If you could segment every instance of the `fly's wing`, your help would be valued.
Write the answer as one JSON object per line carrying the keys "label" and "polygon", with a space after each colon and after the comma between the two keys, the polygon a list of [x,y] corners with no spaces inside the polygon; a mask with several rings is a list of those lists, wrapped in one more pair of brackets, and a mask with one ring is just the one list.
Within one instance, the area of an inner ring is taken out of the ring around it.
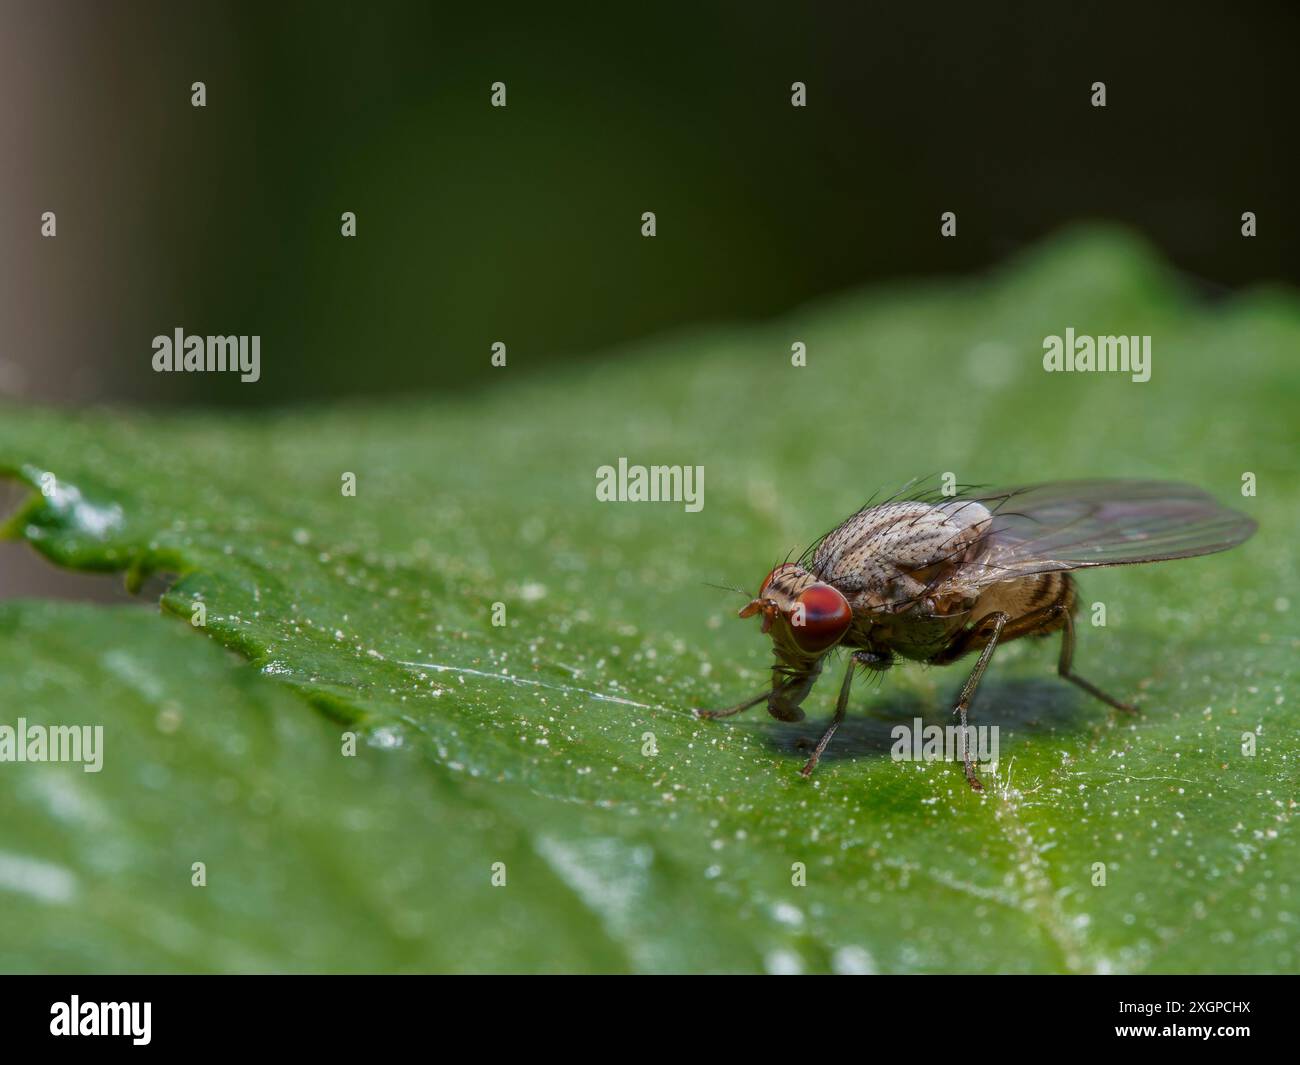
{"label": "fly's wing", "polygon": [[991,516],[980,532],[980,545],[948,579],[965,587],[976,587],[1029,574],[1191,557],[1223,551],[1244,541],[1256,530],[1256,523],[1245,515],[1222,506],[1202,490],[1180,483],[1116,480],[1085,480],[973,493],[968,497],[983,505]]}

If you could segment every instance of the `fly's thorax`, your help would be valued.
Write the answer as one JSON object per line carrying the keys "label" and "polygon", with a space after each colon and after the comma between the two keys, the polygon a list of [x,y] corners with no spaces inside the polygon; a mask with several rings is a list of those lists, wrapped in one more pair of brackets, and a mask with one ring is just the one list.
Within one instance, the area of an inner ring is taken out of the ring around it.
{"label": "fly's thorax", "polygon": [[982,549],[982,536],[991,524],[991,514],[983,504],[969,500],[955,499],[940,504],[912,501],[886,504],[859,512],[826,537],[816,551],[812,568],[826,580],[850,591],[850,602],[857,611],[884,612],[920,605],[943,576],[977,557]]}

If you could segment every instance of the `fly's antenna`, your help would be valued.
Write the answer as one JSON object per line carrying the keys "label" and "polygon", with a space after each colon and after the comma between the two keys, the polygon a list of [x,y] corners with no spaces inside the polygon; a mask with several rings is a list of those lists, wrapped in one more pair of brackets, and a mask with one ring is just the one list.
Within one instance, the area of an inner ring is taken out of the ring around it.
{"label": "fly's antenna", "polygon": [[726,583],[720,583],[704,582],[705,586],[722,591],[733,592],[747,599],[753,598],[750,594],[737,586]]}

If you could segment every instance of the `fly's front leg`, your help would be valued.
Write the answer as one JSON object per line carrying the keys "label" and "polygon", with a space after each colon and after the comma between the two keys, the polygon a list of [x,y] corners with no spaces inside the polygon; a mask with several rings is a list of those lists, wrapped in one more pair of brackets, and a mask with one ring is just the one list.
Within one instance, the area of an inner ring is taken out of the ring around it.
{"label": "fly's front leg", "polygon": [[819,676],[822,668],[822,662],[819,658],[814,665],[795,673],[791,678],[769,693],[768,712],[774,718],[783,722],[796,723],[802,721],[806,716],[801,707]]}
{"label": "fly's front leg", "polygon": [[846,716],[849,694],[857,656],[855,654],[847,666],[832,721],[830,725],[817,744],[810,758],[801,770],[801,775],[806,778],[812,774],[835,732]]}
{"label": "fly's front leg", "polygon": [[[798,674],[779,685],[762,691],[752,698],[727,708],[716,710],[695,709],[694,713],[697,718],[715,720],[733,716],[766,701],[773,716],[786,720],[799,721],[804,716],[796,704],[807,695],[820,670],[808,674]],[[792,695],[796,696],[795,704],[792,708],[789,703]]]}
{"label": "fly's front leg", "polygon": [[968,711],[982,676],[990,660],[1009,617],[1007,613],[999,612],[983,617],[974,630],[991,629],[979,658],[961,691],[954,713],[959,714],[962,733],[965,776],[973,790],[982,791],[983,787],[975,771],[971,751],[972,744],[969,736]]}
{"label": "fly's front leg", "polygon": [[696,709],[694,712],[697,717],[703,719],[720,719],[735,715],[753,707],[767,699],[771,694],[771,690],[764,690],[754,697],[728,708],[716,710],[710,710]]}

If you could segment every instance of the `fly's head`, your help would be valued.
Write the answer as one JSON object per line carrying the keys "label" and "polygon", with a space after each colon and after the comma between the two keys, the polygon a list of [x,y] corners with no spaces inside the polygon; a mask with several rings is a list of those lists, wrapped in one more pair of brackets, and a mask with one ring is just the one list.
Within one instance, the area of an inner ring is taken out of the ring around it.
{"label": "fly's head", "polygon": [[842,639],[852,624],[853,614],[849,603],[841,592],[798,565],[786,562],[772,570],[765,579],[756,598],[740,610],[739,617],[746,618],[759,614],[762,618],[762,631],[772,636],[776,655],[792,666],[805,665],[820,658]]}

